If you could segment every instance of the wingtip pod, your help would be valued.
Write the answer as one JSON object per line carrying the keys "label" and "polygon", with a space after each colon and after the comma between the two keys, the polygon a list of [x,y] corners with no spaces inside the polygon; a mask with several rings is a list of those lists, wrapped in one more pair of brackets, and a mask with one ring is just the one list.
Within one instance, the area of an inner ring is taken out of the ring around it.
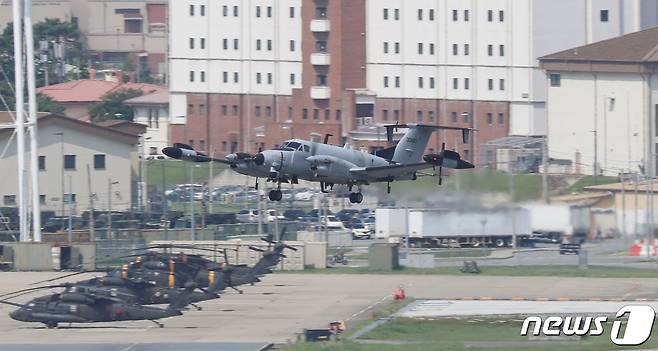
{"label": "wingtip pod", "polygon": [[209,162],[213,160],[209,157],[192,149],[188,145],[180,144],[176,144],[172,147],[166,147],[162,149],[163,154],[171,158],[181,160],[195,162]]}

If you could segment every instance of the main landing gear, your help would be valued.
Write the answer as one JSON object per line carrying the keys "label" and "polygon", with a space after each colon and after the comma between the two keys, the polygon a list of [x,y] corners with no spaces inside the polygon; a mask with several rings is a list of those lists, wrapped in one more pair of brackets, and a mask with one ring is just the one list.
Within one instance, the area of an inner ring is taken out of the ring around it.
{"label": "main landing gear", "polygon": [[269,199],[272,201],[281,201],[283,196],[281,190],[279,189],[274,189],[276,190],[271,190],[268,195]]}
{"label": "main landing gear", "polygon": [[354,203],[359,204],[363,202],[363,197],[362,193],[358,192],[359,193],[351,193],[349,194],[349,198],[350,202],[354,204]]}

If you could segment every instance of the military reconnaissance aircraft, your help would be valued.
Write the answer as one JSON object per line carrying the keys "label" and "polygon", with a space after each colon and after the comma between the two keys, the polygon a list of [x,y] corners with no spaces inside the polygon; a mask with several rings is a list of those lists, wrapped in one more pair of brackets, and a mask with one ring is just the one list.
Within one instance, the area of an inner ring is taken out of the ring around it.
{"label": "military reconnaissance aircraft", "polygon": [[[417,179],[417,171],[439,167],[439,184],[441,184],[441,172],[443,167],[455,169],[464,169],[475,168],[472,164],[462,159],[457,152],[446,150],[444,142],[440,154],[423,155],[431,134],[438,130],[462,130],[463,140],[467,144],[471,129],[467,128],[414,124],[386,125],[388,142],[392,142],[394,130],[405,128],[408,130],[396,146],[371,154],[353,149],[347,145],[343,147],[328,145],[328,134],[324,144],[296,139],[285,141],[276,149],[261,151],[255,155],[243,153],[230,154],[224,159],[215,159],[196,151],[188,145],[178,144],[163,149],[163,153],[172,158],[195,162],[219,162],[227,164],[236,172],[246,175],[256,177],[256,188],[260,177],[277,184],[277,189],[269,191],[269,200],[282,201],[281,183],[297,183],[299,179],[321,183],[321,190],[327,193],[327,188],[332,189],[335,184],[343,184],[348,186],[351,193],[349,197],[351,203],[360,203],[364,200],[361,191],[362,186],[378,182],[387,182],[390,194],[390,183],[394,181],[411,180]],[[352,192],[353,186],[357,186],[358,191]]]}

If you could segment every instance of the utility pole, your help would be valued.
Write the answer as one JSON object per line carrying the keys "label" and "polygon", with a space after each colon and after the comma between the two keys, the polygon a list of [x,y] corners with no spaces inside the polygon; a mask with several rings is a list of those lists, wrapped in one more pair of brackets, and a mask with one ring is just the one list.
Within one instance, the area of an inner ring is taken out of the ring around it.
{"label": "utility pole", "polygon": [[108,181],[108,196],[107,225],[107,239],[110,239],[111,234],[112,218],[112,185],[117,184],[118,184],[118,181],[114,182],[113,183],[111,178],[109,178]]}
{"label": "utility pole", "polygon": [[593,130],[595,131],[592,131],[594,136],[594,167],[593,178],[593,182],[595,185],[598,184],[598,175],[599,171],[598,162],[598,135],[597,130]]}
{"label": "utility pole", "polygon": [[23,53],[23,32],[22,27],[23,1],[19,0],[12,0],[13,24],[14,53],[15,85],[15,102],[16,116],[17,148],[18,172],[18,196],[20,241],[28,241],[27,220],[27,205],[25,177],[25,123],[24,96]]}
{"label": "utility pole", "polygon": [[513,170],[514,164],[510,164],[509,173],[509,179],[510,195],[513,207],[512,212],[512,247],[515,248],[517,247],[516,218],[517,220],[517,208],[515,202],[515,187],[514,174]]}
{"label": "utility pole", "polygon": [[94,195],[92,191],[91,181],[90,167],[88,163],[86,166],[87,174],[87,181],[89,196],[89,231],[90,241],[93,242],[95,241],[95,229],[94,206]]}
{"label": "utility pole", "polygon": [[[212,160],[209,164],[209,168],[208,185],[207,184],[209,197],[208,206],[208,212],[211,213],[213,212],[213,195],[212,197],[213,189],[213,166],[214,162]],[[214,152],[213,150],[210,154],[211,159],[214,159]]]}
{"label": "utility pole", "polygon": [[168,240],[168,231],[170,223],[168,217],[168,201],[165,194],[166,190],[166,174],[164,165],[166,161],[160,161],[161,168],[162,194],[161,193],[162,199],[162,219],[164,223],[165,240]]}
{"label": "utility pole", "polygon": [[73,197],[72,180],[72,176],[73,175],[69,176],[69,192],[68,213],[68,243],[71,244],[72,242],[72,227],[73,219],[72,221],[73,211]]}
{"label": "utility pole", "polygon": [[542,165],[543,169],[542,176],[542,198],[544,203],[549,203],[548,174],[549,169],[548,154],[548,136],[546,136],[543,141],[542,146]]}
{"label": "utility pole", "polygon": [[34,242],[41,242],[41,222],[40,199],[38,165],[38,150],[37,127],[37,104],[36,91],[33,30],[32,11],[32,0],[25,0],[24,17],[23,21],[25,30],[24,34],[25,40],[27,75],[28,106],[29,118],[29,124],[28,129],[30,137],[30,173],[32,190],[33,234],[32,238]]}
{"label": "utility pole", "polygon": [[639,174],[635,173],[634,192],[634,239],[637,240],[638,234],[638,203],[638,192]]}
{"label": "utility pole", "polygon": [[65,212],[65,204],[64,200],[65,190],[64,181],[65,183],[64,176],[65,163],[64,148],[64,133],[62,132],[54,133],[60,137],[60,150],[61,162],[60,166],[61,166],[60,170],[61,186],[61,216],[64,216]]}

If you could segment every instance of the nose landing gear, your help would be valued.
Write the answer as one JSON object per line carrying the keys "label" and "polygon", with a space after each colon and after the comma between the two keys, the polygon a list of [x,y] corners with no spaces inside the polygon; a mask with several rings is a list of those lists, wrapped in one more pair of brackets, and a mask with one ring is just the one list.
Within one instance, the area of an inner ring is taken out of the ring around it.
{"label": "nose landing gear", "polygon": [[277,189],[273,190],[271,190],[268,195],[269,199],[272,201],[281,201],[283,196],[281,190]]}
{"label": "nose landing gear", "polygon": [[349,198],[350,202],[354,204],[354,203],[358,204],[362,203],[363,199],[363,196],[361,192],[356,192],[358,193],[350,193]]}

